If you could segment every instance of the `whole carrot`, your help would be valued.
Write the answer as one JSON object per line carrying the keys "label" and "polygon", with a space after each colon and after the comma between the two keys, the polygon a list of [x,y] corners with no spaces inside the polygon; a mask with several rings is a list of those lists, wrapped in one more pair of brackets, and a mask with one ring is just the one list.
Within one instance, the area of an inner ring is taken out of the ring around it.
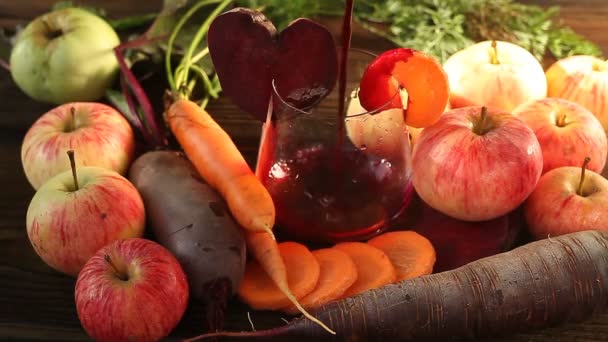
{"label": "whole carrot", "polygon": [[226,201],[230,211],[237,221],[245,230],[253,232],[267,232],[271,234],[275,219],[275,209],[271,196],[255,175],[229,136],[206,111],[190,100],[180,99],[172,104],[165,113],[165,118],[172,132],[188,157],[203,179],[219,192]]}
{"label": "whole carrot", "polygon": [[455,270],[419,277],[392,284],[325,305],[313,313],[317,318],[328,322],[337,335],[331,335],[306,319],[297,318],[285,325],[271,330],[248,332],[220,332],[203,335],[189,341],[220,336],[241,337],[304,336],[312,340],[332,339],[347,340],[409,341],[413,340],[440,341],[456,339],[473,339],[481,337],[503,335],[543,328],[569,322],[577,322],[608,310],[608,232],[584,231],[529,243],[514,250],[475,261]]}

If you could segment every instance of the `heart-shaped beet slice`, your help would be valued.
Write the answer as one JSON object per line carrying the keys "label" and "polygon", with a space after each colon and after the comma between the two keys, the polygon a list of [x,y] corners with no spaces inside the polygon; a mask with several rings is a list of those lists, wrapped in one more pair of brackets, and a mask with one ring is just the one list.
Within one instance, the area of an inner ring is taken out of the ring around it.
{"label": "heart-shaped beet slice", "polygon": [[[434,123],[444,111],[448,101],[449,89],[447,76],[441,65],[435,58],[415,50],[404,48],[397,48],[385,52],[380,55],[368,66],[361,79],[359,97],[362,107],[369,111],[384,107],[384,109],[393,108],[399,108],[403,109],[406,124],[418,128],[426,127]],[[390,103],[389,107],[385,106]]]}
{"label": "heart-shaped beet slice", "polygon": [[260,12],[245,8],[235,8],[216,17],[210,26],[208,33],[208,43],[210,55],[224,93],[228,96],[243,110],[261,120],[265,120],[272,80],[271,68],[277,55],[277,31],[273,24]]}
{"label": "heart-shaped beet slice", "polygon": [[317,102],[328,94],[333,88],[336,82],[338,70],[336,47],[331,33],[323,26],[308,19],[301,18],[294,21],[280,33],[278,56],[272,68],[272,73],[277,91],[285,101],[297,108],[306,108]]}
{"label": "heart-shaped beet slice", "polygon": [[337,57],[335,43],[331,34],[325,27],[307,19],[299,19],[294,21],[279,34],[273,24],[260,12],[245,8],[235,8],[217,17],[210,26],[208,37],[209,51],[224,93],[228,96],[242,109],[263,122],[266,118],[268,105],[272,90],[273,78],[280,96],[296,108],[306,108],[320,100],[333,89],[337,76]]}

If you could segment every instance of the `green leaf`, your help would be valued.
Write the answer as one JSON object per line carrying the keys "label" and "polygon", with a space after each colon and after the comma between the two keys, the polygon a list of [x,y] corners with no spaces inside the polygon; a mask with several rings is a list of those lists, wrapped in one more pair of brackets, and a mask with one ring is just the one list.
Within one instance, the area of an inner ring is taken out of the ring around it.
{"label": "green leaf", "polygon": [[[524,47],[540,60],[550,53],[559,58],[578,53],[596,55],[602,53],[597,45],[582,37],[560,23],[558,7],[543,8],[535,5],[523,4],[513,0],[357,0],[354,9],[355,18],[367,29],[389,39],[399,46],[415,48],[435,56],[442,62],[455,52],[475,42],[492,39],[509,41]],[[320,15],[330,15],[341,16],[344,0],[323,1],[315,0],[235,0],[238,5],[262,9],[278,28],[283,27],[292,20],[298,17],[314,17]],[[383,23],[387,26],[385,30],[381,30],[369,23]]]}

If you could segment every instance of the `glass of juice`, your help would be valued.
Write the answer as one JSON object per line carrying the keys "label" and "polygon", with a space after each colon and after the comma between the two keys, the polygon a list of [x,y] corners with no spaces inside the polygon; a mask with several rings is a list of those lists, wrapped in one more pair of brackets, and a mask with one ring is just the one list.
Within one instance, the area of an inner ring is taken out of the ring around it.
{"label": "glass of juice", "polygon": [[351,49],[348,54],[346,81],[346,115],[339,115],[340,92],[337,86],[326,98],[306,109],[295,108],[280,96],[273,81],[273,92],[268,117],[264,125],[255,172],[272,196],[276,209],[277,233],[287,238],[299,241],[329,243],[366,239],[387,229],[389,222],[408,206],[412,193],[411,176],[411,150],[408,129],[404,122],[403,112],[399,109],[390,109],[388,104],[370,111],[364,110],[359,104],[357,96],[359,80],[369,62],[376,56],[363,50]]}

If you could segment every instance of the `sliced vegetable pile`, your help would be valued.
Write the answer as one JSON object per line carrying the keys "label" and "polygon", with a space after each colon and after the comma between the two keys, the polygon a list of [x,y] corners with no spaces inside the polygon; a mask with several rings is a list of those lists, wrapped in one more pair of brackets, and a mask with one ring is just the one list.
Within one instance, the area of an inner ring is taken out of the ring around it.
{"label": "sliced vegetable pile", "polygon": [[[428,240],[415,232],[407,231],[396,231],[377,236],[367,243],[359,242],[342,242],[331,247],[310,251],[306,246],[293,242],[279,242],[279,252],[285,263],[289,288],[306,310],[312,310],[330,302],[351,296],[392,283],[432,273],[433,265],[435,261],[435,251]],[[276,286],[269,275],[264,273],[258,262],[252,261],[247,264],[244,279],[237,294],[243,301],[256,310],[280,310],[293,313],[295,308],[289,304],[289,300]],[[416,248],[403,248],[407,246],[413,246]]]}

